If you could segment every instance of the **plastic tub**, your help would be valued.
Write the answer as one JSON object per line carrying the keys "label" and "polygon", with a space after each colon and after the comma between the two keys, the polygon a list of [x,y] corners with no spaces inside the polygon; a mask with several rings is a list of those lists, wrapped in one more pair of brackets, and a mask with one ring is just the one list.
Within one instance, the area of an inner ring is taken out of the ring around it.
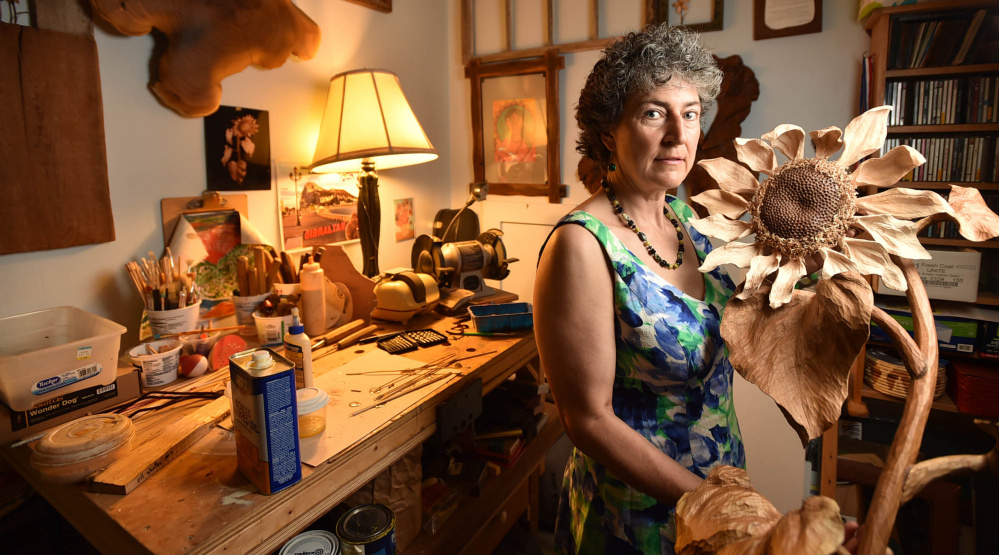
{"label": "plastic tub", "polygon": [[262,316],[259,312],[254,312],[253,316],[258,336],[258,340],[261,345],[268,346],[275,346],[283,344],[283,339],[284,335],[292,325],[293,319],[292,315],[283,316],[267,317]]}
{"label": "plastic tub", "polygon": [[473,305],[468,308],[475,331],[484,332],[505,332],[533,328],[533,313],[532,304],[525,302],[516,302],[487,305]]}
{"label": "plastic tub", "polygon": [[[142,387],[157,387],[171,383],[177,379],[182,342],[178,340],[160,340],[137,346],[129,350],[129,355],[134,365],[140,368]],[[151,354],[147,349],[148,344],[155,352]]]}
{"label": "plastic tub", "polygon": [[72,483],[80,481],[97,471],[108,466],[112,462],[130,451],[131,442],[134,436],[134,427],[130,419],[124,416],[115,414],[99,414],[80,418],[62,425],[52,430],[35,445],[30,462],[45,480],[60,483]]}
{"label": "plastic tub", "polygon": [[0,398],[10,408],[16,411],[26,411],[36,404],[54,397],[96,385],[110,385],[117,377],[117,361],[121,336],[127,329],[123,326],[75,307],[63,306],[24,314],[0,318]]}
{"label": "plastic tub", "polygon": [[319,435],[326,429],[326,417],[328,402],[328,394],[322,389],[311,387],[299,389],[297,393],[298,424],[299,437],[303,439]]}

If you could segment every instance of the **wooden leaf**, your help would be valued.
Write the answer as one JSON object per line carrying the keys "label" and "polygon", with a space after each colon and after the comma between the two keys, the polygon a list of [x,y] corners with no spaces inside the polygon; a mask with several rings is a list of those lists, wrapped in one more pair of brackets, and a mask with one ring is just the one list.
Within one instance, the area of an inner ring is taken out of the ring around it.
{"label": "wooden leaf", "polygon": [[728,466],[720,466],[712,469],[707,478],[699,487],[683,496],[678,503],[676,511],[677,535],[676,550],[679,555],[751,555],[812,553],[823,554],[834,553],[843,541],[845,534],[837,503],[826,497],[810,497],[800,508],[781,516],[771,503],[752,487],[744,470]]}
{"label": "wooden leaf", "polygon": [[202,117],[215,112],[221,102],[221,79],[242,71],[251,64],[265,68],[281,67],[291,53],[307,61],[317,52],[321,34],[319,27],[289,0],[260,0],[252,2],[185,2],[158,0],[91,0],[94,10],[122,33],[135,36],[146,35],[155,27],[166,36],[166,45],[158,61],[158,79],[149,85],[161,102],[185,117]]}
{"label": "wooden leaf", "polygon": [[711,189],[692,197],[691,201],[700,205],[706,209],[709,214],[716,215],[720,214],[733,219],[737,219],[747,211],[749,204],[742,196],[720,189]]}
{"label": "wooden leaf", "polygon": [[787,304],[778,309],[770,308],[768,287],[764,284],[756,294],[745,300],[734,298],[729,300],[720,330],[729,349],[732,365],[745,378],[775,400],[804,444],[817,437],[838,420],[843,402],[847,395],[847,379],[853,362],[868,338],[873,295],[867,282],[857,273],[845,273],[818,282],[815,292],[795,291]]}
{"label": "wooden leaf", "polygon": [[882,187],[889,187],[896,184],[899,180],[915,168],[923,164],[925,160],[921,153],[906,145],[902,145],[891,150],[882,157],[870,159],[861,163],[851,176],[857,183]]}
{"label": "wooden leaf", "polygon": [[860,216],[855,218],[855,225],[865,230],[890,253],[909,259],[931,259],[930,255],[919,241],[917,235],[919,228],[916,223],[897,219],[889,215],[875,214],[876,215]]}
{"label": "wooden leaf", "polygon": [[820,279],[827,279],[835,275],[842,273],[859,271],[857,264],[844,255],[831,249],[824,248],[819,250],[824,259],[820,274]]}
{"label": "wooden leaf", "polygon": [[847,126],[843,134],[844,150],[838,161],[844,167],[848,167],[860,159],[881,149],[887,135],[887,119],[892,109],[890,106],[880,106],[871,109],[852,120]]}
{"label": "wooden leaf", "polygon": [[761,172],[767,175],[771,175],[777,166],[776,156],[773,150],[765,141],[758,139],[752,139],[736,138],[736,149],[737,155],[740,161],[748,166],[752,171]]}
{"label": "wooden leaf", "polygon": [[815,158],[828,159],[831,155],[836,153],[843,145],[843,141],[841,140],[842,132],[838,127],[832,126],[823,129],[810,132],[809,134],[812,138],[815,145],[816,154]]}
{"label": "wooden leaf", "polygon": [[698,162],[718,184],[719,188],[734,194],[752,194],[758,189],[758,182],[755,176],[744,166],[734,161],[723,158],[715,158]]}
{"label": "wooden leaf", "polygon": [[769,141],[772,147],[785,155],[788,159],[801,159],[804,155],[804,131],[801,127],[791,124],[782,124],[777,126],[774,130],[762,136],[762,139]]}
{"label": "wooden leaf", "polygon": [[789,259],[785,264],[778,269],[777,276],[773,284],[769,297],[771,308],[776,309],[790,301],[794,286],[800,279],[806,275],[805,263],[800,259]]}
{"label": "wooden leaf", "polygon": [[985,241],[999,236],[999,218],[985,203],[979,191],[974,188],[951,185],[951,192],[949,196],[949,202],[955,213],[955,219],[959,225],[959,231],[963,237],[973,241]]}
{"label": "wooden leaf", "polygon": [[[748,267],[755,256],[759,254],[759,246],[754,242],[747,243],[739,242],[731,242],[711,251],[705,258],[704,263],[698,268],[702,272],[708,272],[721,265],[726,264],[731,264],[741,268]],[[689,223],[699,231],[698,222],[704,220],[695,220]]]}
{"label": "wooden leaf", "polygon": [[886,286],[899,291],[906,291],[907,283],[901,270],[891,259],[889,254],[882,245],[874,241],[848,238],[842,241],[840,247],[844,255],[854,262],[862,275],[879,275]]}
{"label": "wooden leaf", "polygon": [[777,270],[780,262],[780,255],[776,252],[769,255],[759,255],[752,259],[749,270],[746,275],[742,292],[739,293],[738,297],[744,299],[754,294],[768,276]]}
{"label": "wooden leaf", "polygon": [[900,219],[912,219],[941,214],[955,214],[951,206],[936,192],[928,190],[918,190],[903,188],[894,188],[873,195],[857,198],[855,202],[859,214],[877,214],[890,215]]}
{"label": "wooden leaf", "polygon": [[694,220],[690,224],[703,234],[728,242],[734,241],[747,235],[752,231],[752,226],[749,222],[741,220],[733,220],[721,214],[714,214],[706,218]]}

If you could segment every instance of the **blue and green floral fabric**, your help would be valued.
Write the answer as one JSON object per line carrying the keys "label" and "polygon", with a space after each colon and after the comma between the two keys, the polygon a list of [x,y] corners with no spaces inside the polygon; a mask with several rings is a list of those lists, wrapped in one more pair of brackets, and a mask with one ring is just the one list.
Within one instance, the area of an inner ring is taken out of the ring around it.
{"label": "blue and green floral fabric", "polygon": [[[744,451],[732,399],[733,371],[719,332],[722,310],[735,287],[727,275],[717,269],[705,275],[704,301],[688,296],[654,272],[624,246],[606,226],[587,212],[573,211],[555,225],[578,224],[589,230],[601,244],[612,267],[617,355],[613,392],[614,413],[667,455],[703,479],[716,464],[744,467]],[[628,486],[602,465],[574,448],[565,471],[555,530],[556,553],[576,554],[672,554],[675,540],[674,508]],[[679,199],[667,196],[670,206],[683,223],[697,251],[698,261],[691,260],[688,243],[688,263],[700,264],[711,249],[708,239],[686,224],[694,212]]]}

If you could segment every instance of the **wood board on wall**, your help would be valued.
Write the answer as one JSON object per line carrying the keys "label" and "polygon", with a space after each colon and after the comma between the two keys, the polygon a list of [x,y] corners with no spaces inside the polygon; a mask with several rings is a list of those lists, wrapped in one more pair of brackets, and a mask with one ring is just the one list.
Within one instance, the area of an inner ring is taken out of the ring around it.
{"label": "wood board on wall", "polygon": [[101,89],[96,42],[91,33],[75,34],[2,23],[0,27],[0,122],[0,148],[4,161],[0,168],[0,254],[46,250],[113,241],[115,237],[108,182]]}

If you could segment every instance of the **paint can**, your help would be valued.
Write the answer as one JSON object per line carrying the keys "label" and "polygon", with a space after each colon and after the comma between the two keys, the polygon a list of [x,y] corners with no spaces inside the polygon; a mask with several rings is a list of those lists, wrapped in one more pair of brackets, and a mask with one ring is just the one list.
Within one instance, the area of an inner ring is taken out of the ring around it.
{"label": "paint can", "polygon": [[232,414],[236,439],[237,467],[263,494],[271,494],[287,488],[301,479],[301,462],[298,435],[297,403],[293,362],[267,348],[258,348],[237,353],[229,356],[232,391]]}
{"label": "paint can", "polygon": [[283,546],[278,555],[340,555],[340,544],[338,539],[335,534],[325,530],[309,530],[298,535],[291,539]]}
{"label": "paint can", "polygon": [[342,555],[395,555],[396,549],[395,513],[388,507],[381,504],[371,504],[356,507],[341,516],[337,523],[336,534],[340,541]]}

